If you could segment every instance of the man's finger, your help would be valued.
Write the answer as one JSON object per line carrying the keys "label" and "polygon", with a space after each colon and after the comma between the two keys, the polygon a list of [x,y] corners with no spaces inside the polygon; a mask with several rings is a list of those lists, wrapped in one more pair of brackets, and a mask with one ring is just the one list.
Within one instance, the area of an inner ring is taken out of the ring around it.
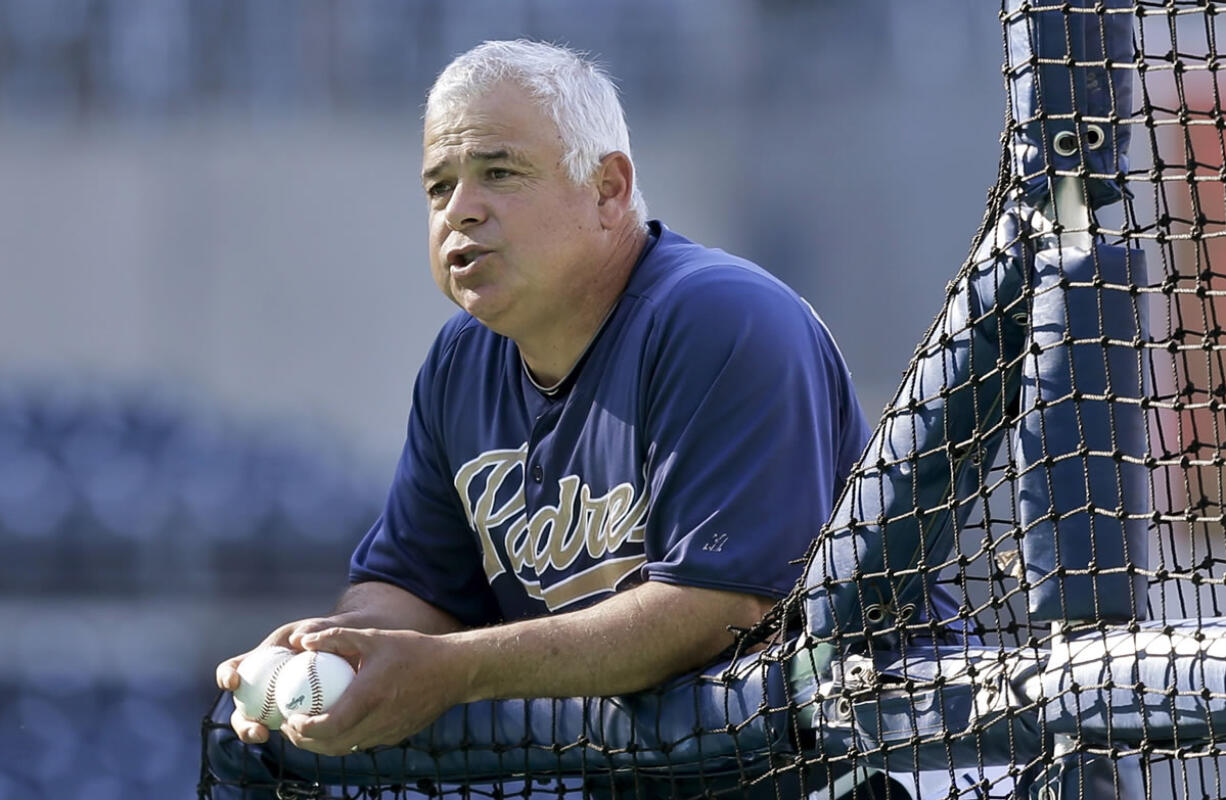
{"label": "man's finger", "polygon": [[309,649],[304,646],[303,641],[305,637],[313,635],[318,632],[336,628],[335,623],[324,619],[311,620],[311,621],[296,628],[289,636],[289,643],[292,649],[297,650]]}
{"label": "man's finger", "polygon": [[330,711],[316,716],[294,715],[283,724],[280,731],[299,748],[325,755],[347,755],[364,740],[361,723],[355,727],[345,726],[338,723]]}
{"label": "man's finger", "polygon": [[244,717],[239,711],[235,710],[230,717],[231,726],[241,741],[250,744],[261,744],[267,741],[269,736],[269,731],[264,725]]}
{"label": "man's finger", "polygon": [[225,660],[218,665],[215,672],[216,683],[220,689],[228,691],[233,691],[237,689],[240,683],[240,679],[237,670],[246,654]]}
{"label": "man's finger", "polygon": [[362,631],[345,628],[331,627],[326,629],[303,635],[300,640],[303,649],[333,653],[352,661],[357,657],[361,656],[369,637]]}
{"label": "man's finger", "polygon": [[337,735],[333,735],[327,730],[334,726],[327,718],[330,714],[326,713],[312,717],[303,716],[292,725],[287,724],[282,726],[282,733],[300,748],[325,755],[342,756],[349,755],[355,751],[377,746],[389,737],[379,735],[379,730],[368,718],[364,719],[357,725]]}

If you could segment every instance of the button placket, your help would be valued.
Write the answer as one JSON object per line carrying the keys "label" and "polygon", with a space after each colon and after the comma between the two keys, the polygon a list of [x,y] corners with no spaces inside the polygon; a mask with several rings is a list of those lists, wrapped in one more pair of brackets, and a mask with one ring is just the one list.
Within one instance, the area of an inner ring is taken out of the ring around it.
{"label": "button placket", "polygon": [[543,442],[552,432],[561,409],[546,406],[535,418],[529,438],[525,464],[525,493],[530,509],[534,507],[539,496],[544,479],[544,472],[539,451]]}

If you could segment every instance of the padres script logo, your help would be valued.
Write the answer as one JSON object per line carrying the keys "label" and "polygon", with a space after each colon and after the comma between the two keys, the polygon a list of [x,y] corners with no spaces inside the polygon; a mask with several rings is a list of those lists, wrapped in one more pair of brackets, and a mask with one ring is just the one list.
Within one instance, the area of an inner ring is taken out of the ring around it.
{"label": "padres script logo", "polygon": [[[627,543],[643,543],[649,496],[647,491],[637,498],[632,484],[622,482],[601,496],[593,496],[589,486],[573,475],[560,478],[558,505],[541,507],[530,519],[526,514],[523,487],[527,443],[515,450],[488,450],[465,464],[455,473],[454,484],[461,497],[468,521],[480,538],[485,573],[490,581],[506,571],[494,542],[501,541],[513,572],[531,597],[542,600],[551,611],[586,597],[614,589],[624,579],[638,570],[647,561],[640,548],[631,547],[632,555],[614,556]],[[548,572],[564,573],[579,564],[579,568],[542,588],[541,577]]]}

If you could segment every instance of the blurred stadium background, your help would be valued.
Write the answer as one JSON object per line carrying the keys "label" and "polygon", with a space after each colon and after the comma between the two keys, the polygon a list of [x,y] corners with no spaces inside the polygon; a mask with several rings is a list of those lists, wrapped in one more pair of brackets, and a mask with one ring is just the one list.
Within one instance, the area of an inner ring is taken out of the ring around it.
{"label": "blurred stadium background", "polygon": [[622,84],[642,184],[654,216],[694,238],[752,257],[805,293],[839,337],[871,416],[885,403],[967,247],[995,173],[1002,113],[1000,29],[993,5],[969,0],[481,0],[0,0],[0,633],[0,798],[192,798],[198,770],[198,721],[212,695],[212,666],[286,620],[325,611],[344,580],[346,554],[377,512],[401,441],[413,375],[437,325],[451,312],[428,277],[424,259],[424,205],[418,184],[420,103],[426,87],[451,56],[485,39],[527,36],[563,42],[597,55]]}

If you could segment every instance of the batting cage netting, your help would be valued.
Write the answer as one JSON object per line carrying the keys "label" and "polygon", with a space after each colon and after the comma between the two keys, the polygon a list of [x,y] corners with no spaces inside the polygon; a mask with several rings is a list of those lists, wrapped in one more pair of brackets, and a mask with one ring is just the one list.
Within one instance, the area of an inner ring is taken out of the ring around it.
{"label": "batting cage netting", "polygon": [[1000,176],[971,249],[828,523],[815,535],[795,589],[719,665],[631,696],[486,702],[457,707],[402,745],[336,758],[315,757],[280,744],[248,749],[225,737],[224,725],[205,721],[200,797],[719,797],[1216,798],[1226,795],[1221,748],[1226,744],[1226,566],[1223,520],[1226,432],[1226,148],[1218,40],[1226,7],[1201,0],[1079,0],[1057,3],[1006,0],[1002,12],[1007,112]]}

